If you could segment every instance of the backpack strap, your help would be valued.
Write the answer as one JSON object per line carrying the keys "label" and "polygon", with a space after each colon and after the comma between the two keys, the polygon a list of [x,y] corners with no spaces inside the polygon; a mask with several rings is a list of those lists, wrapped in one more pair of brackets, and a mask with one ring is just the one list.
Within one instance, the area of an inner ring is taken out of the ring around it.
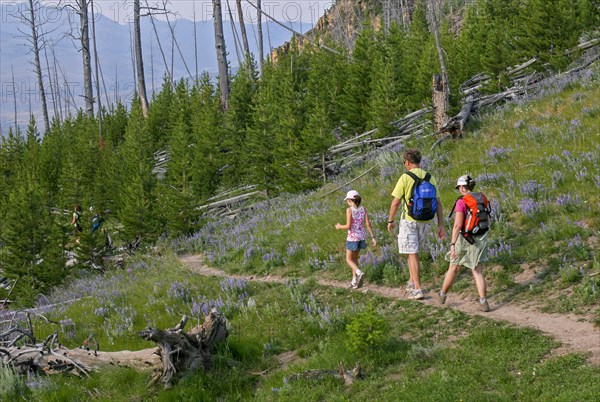
{"label": "backpack strap", "polygon": [[418,176],[410,171],[408,171],[405,173],[415,181],[413,182],[416,182],[420,180],[421,180]]}
{"label": "backpack strap", "polygon": [[455,210],[455,208],[457,204],[457,202],[463,198],[463,196],[459,196],[455,202],[453,206],[449,215],[448,214],[448,218],[452,218],[451,217],[453,214]]}

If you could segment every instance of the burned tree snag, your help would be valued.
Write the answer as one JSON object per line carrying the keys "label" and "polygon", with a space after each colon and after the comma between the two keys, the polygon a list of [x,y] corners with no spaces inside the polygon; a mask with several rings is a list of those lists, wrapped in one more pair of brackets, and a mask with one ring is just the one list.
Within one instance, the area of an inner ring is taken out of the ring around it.
{"label": "burned tree snag", "polygon": [[448,104],[447,106],[446,96],[444,88],[444,81],[438,73],[433,76],[432,100],[432,104],[433,124],[434,132],[438,133],[446,124],[448,120],[447,111]]}
{"label": "burned tree snag", "polygon": [[137,74],[137,84],[138,94],[142,111],[144,117],[147,117],[149,108],[147,95],[143,60],[141,39],[140,16],[140,0],[135,0],[133,3],[134,35],[135,67]]}
{"label": "burned tree snag", "polygon": [[229,84],[229,78],[226,48],[223,27],[221,0],[212,0],[213,4],[213,16],[215,36],[215,45],[216,49],[219,75],[219,81],[221,106],[223,110],[228,110]]}

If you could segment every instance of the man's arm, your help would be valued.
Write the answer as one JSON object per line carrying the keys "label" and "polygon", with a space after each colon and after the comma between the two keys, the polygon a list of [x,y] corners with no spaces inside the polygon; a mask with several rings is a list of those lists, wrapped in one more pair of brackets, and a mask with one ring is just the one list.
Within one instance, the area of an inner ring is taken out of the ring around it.
{"label": "man's arm", "polygon": [[390,232],[394,229],[394,221],[397,210],[401,203],[401,199],[394,197],[390,206],[390,208],[387,227]]}
{"label": "man's arm", "polygon": [[438,236],[440,240],[444,240],[446,236],[446,234],[444,228],[443,213],[443,209],[441,201],[439,197],[437,197],[437,207],[436,214],[438,226]]}

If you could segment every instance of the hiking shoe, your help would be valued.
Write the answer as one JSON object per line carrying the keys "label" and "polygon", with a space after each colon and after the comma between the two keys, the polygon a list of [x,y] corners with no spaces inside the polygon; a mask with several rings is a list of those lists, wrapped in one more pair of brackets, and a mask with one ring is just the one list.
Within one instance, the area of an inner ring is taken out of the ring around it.
{"label": "hiking shoe", "polygon": [[354,277],[352,281],[351,280],[350,288],[354,289],[358,287],[357,286],[356,280]]}
{"label": "hiking shoe", "polygon": [[358,274],[357,275],[357,280],[356,284],[357,288],[358,288],[362,287],[365,274],[366,273],[362,272]]}
{"label": "hiking shoe", "polygon": [[485,312],[489,312],[490,311],[490,307],[487,301],[488,300],[484,300],[486,301],[480,302],[480,307],[481,311]]}
{"label": "hiking shoe", "polygon": [[414,300],[420,300],[424,298],[423,293],[424,292],[420,289],[416,289],[412,291],[408,297],[409,299]]}
{"label": "hiking shoe", "polygon": [[415,285],[414,282],[410,281],[408,281],[406,286],[406,290],[407,292],[411,292],[415,289]]}
{"label": "hiking shoe", "polygon": [[446,294],[442,294],[441,291],[440,292],[436,292],[434,295],[436,300],[441,304],[445,304],[446,300]]}

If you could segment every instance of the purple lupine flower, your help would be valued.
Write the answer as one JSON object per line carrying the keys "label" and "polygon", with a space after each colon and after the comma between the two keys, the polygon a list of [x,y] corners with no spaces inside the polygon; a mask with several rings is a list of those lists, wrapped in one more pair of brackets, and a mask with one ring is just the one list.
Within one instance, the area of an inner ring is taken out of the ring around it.
{"label": "purple lupine flower", "polygon": [[486,150],[486,157],[496,160],[500,159],[505,157],[512,152],[513,152],[512,148],[508,147],[499,147],[493,146],[488,150]]}
{"label": "purple lupine flower", "polygon": [[579,195],[577,194],[573,195],[569,193],[570,194],[561,194],[557,197],[556,201],[556,205],[561,206],[574,206],[578,205],[582,203],[582,201]]}
{"label": "purple lupine flower", "polygon": [[583,244],[583,242],[580,235],[578,233],[573,239],[569,240],[568,245],[569,248],[581,247]]}
{"label": "purple lupine flower", "polygon": [[576,172],[575,177],[577,181],[583,181],[588,176],[589,172],[587,168],[585,166]]}
{"label": "purple lupine flower", "polygon": [[519,206],[521,210],[526,216],[530,216],[530,217],[538,213],[541,209],[541,204],[532,199],[527,197],[523,198],[519,204]]}
{"label": "purple lupine flower", "polygon": [[535,199],[539,197],[544,191],[543,185],[535,180],[530,180],[526,182],[519,185],[519,189],[522,195],[528,197]]}

